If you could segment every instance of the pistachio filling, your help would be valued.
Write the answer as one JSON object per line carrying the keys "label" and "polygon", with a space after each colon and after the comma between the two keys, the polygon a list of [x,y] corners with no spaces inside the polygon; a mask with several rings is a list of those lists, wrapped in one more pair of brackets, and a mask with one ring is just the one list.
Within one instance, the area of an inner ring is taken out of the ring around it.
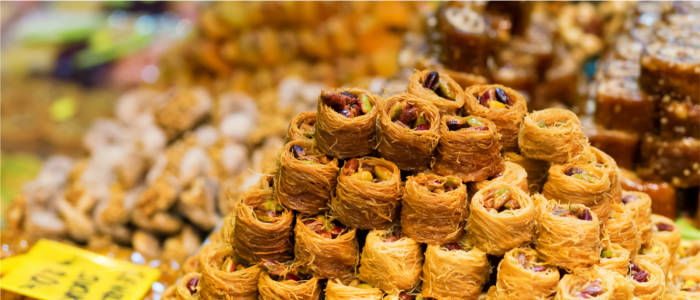
{"label": "pistachio filling", "polygon": [[306,119],[308,120],[303,120],[298,126],[299,129],[305,137],[310,139],[313,138],[314,132],[315,134],[315,129],[314,124],[315,126],[315,120],[313,119]]}
{"label": "pistachio filling", "polygon": [[540,128],[554,128],[561,127],[565,126],[568,122],[568,120],[558,120],[552,123],[548,122],[545,121],[545,120],[541,120],[537,122],[537,126]]}
{"label": "pistachio filling", "polygon": [[564,171],[565,175],[570,176],[577,179],[583,180],[587,182],[593,182],[597,179],[595,177],[584,170],[576,167],[572,167]]}
{"label": "pistachio filling", "polygon": [[484,208],[491,212],[495,211],[499,213],[505,211],[516,210],[521,208],[520,204],[513,197],[512,192],[510,188],[500,188],[490,193],[486,200],[484,202]]}
{"label": "pistachio filling", "polygon": [[245,269],[246,268],[243,264],[237,263],[236,262],[234,258],[230,256],[227,256],[223,261],[219,267],[220,270],[227,272],[233,272]]}
{"label": "pistachio filling", "polygon": [[330,107],[336,112],[348,118],[351,118],[363,115],[370,112],[374,107],[369,98],[369,96],[363,93],[357,95],[347,91],[342,92],[322,91],[321,98],[324,104]]}
{"label": "pistachio filling", "polygon": [[431,71],[426,77],[423,81],[423,87],[432,91],[438,96],[449,100],[454,101],[456,97],[455,91],[450,88],[446,81],[440,79],[439,73],[435,71]]}
{"label": "pistachio filling", "polygon": [[605,247],[601,249],[601,251],[600,258],[605,259],[613,258],[614,254],[614,252],[609,248]]}
{"label": "pistachio filling", "polygon": [[552,213],[557,216],[563,217],[567,217],[576,218],[581,220],[592,221],[593,218],[589,209],[581,206],[572,206],[568,205],[566,206],[562,205],[558,205],[553,208]]}
{"label": "pistachio filling", "polygon": [[306,227],[313,231],[320,236],[326,238],[330,239],[334,239],[346,232],[346,227],[339,222],[323,215],[319,215],[313,218],[307,218],[302,221]]}
{"label": "pistachio filling", "polygon": [[268,273],[273,280],[281,282],[286,284],[297,285],[303,281],[311,278],[311,276],[304,274],[299,272],[288,263],[281,263],[273,261],[267,260],[261,261],[261,266],[266,269]]}
{"label": "pistachio filling", "polygon": [[473,116],[462,117],[454,116],[446,121],[447,128],[451,131],[456,131],[462,129],[469,129],[473,130],[482,131],[488,130],[488,127],[482,121],[477,118]]}
{"label": "pistachio filling", "polygon": [[681,291],[692,292],[696,292],[700,291],[700,285],[696,280],[690,279],[686,279],[688,280],[684,280],[681,286]]}
{"label": "pistachio filling", "polygon": [[363,289],[371,289],[374,287],[369,284],[361,281],[357,279],[353,279],[348,285],[348,286]]}
{"label": "pistachio filling", "polygon": [[505,108],[509,108],[513,104],[508,94],[501,88],[495,88],[487,90],[483,93],[477,99],[482,106],[492,109]]}
{"label": "pistachio filling", "polygon": [[394,242],[399,240],[402,236],[402,234],[401,227],[397,225],[393,225],[391,229],[384,233],[382,237],[382,241],[385,242]]}
{"label": "pistachio filling", "polygon": [[459,178],[452,176],[447,176],[449,177],[440,178],[427,182],[422,182],[421,185],[425,187],[429,192],[434,193],[439,193],[448,192],[452,191],[456,189],[461,185],[461,181]]}
{"label": "pistachio filling", "polygon": [[277,221],[282,215],[285,211],[285,208],[278,202],[274,200],[267,200],[256,206],[254,209],[255,214],[258,220],[267,223],[273,223]]}
{"label": "pistachio filling", "polygon": [[427,130],[430,128],[430,124],[423,112],[419,112],[417,107],[409,103],[405,102],[397,102],[391,107],[390,112],[391,121],[399,126],[411,129],[418,131]]}
{"label": "pistachio filling", "polygon": [[535,272],[542,272],[546,270],[546,266],[545,266],[539,261],[538,261],[536,257],[531,255],[527,255],[523,253],[518,253],[517,256],[518,263],[525,269],[529,269]]}
{"label": "pistachio filling", "polygon": [[357,179],[364,181],[376,183],[391,180],[393,174],[392,170],[384,166],[378,165],[372,166],[365,164],[360,167],[359,164],[359,160],[355,158],[345,161],[345,165],[343,167],[343,173]]}
{"label": "pistachio filling", "polygon": [[590,298],[599,296],[604,293],[604,288],[603,290],[602,282],[599,280],[595,280],[589,282],[581,288],[581,290],[576,293],[575,296],[576,296],[583,299],[588,299]]}

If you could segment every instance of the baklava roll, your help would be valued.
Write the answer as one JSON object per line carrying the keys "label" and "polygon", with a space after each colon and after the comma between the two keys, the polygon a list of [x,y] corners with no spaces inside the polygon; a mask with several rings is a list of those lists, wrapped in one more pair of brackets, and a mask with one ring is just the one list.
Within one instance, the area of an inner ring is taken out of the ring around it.
{"label": "baklava roll", "polygon": [[588,143],[585,135],[582,130],[582,126],[576,115],[572,112],[565,109],[551,108],[530,113],[524,119],[518,135],[518,145],[523,156],[534,159],[538,159],[560,164],[565,163],[575,158],[583,152]]}
{"label": "baklava roll", "polygon": [[325,289],[325,299],[330,300],[358,300],[362,299],[373,300],[382,300],[384,294],[380,289],[373,287],[367,283],[363,283],[358,280],[354,280],[347,285],[337,280],[329,280]]}
{"label": "baklava roll", "polygon": [[512,162],[518,164],[526,170],[527,174],[527,178],[528,188],[531,193],[539,193],[547,178],[547,174],[550,164],[550,163],[546,161],[527,158],[514,152],[505,152],[504,155],[505,162]]}
{"label": "baklava roll", "polygon": [[365,90],[353,88],[342,88],[340,89],[322,91],[318,103],[314,136],[319,150],[328,155],[342,159],[367,155],[372,152],[375,144],[375,124],[378,111],[377,106],[379,100],[376,96]]}
{"label": "baklava roll", "polygon": [[621,300],[630,298],[621,298],[616,296],[616,281],[622,277],[614,273],[594,267],[582,271],[577,273],[569,274],[563,276],[557,287],[557,292],[554,300],[598,299],[601,300]]}
{"label": "baklava roll", "polygon": [[409,290],[416,286],[419,282],[423,263],[423,253],[419,243],[401,233],[400,227],[396,226],[389,230],[373,230],[368,233],[361,256],[358,278],[388,293],[398,293],[404,290]]}
{"label": "baklava roll", "polygon": [[627,276],[627,280],[631,283],[634,288],[634,295],[636,299],[645,300],[651,300],[660,299],[664,293],[665,289],[666,277],[662,269],[656,264],[648,260],[638,259],[629,263],[629,270]]}
{"label": "baklava roll", "polygon": [[359,259],[358,246],[356,236],[356,229],[349,228],[337,221],[322,215],[314,216],[304,216],[298,215],[296,219],[295,231],[295,244],[294,251],[296,264],[302,266],[303,270],[314,275],[319,278],[328,278],[339,279],[344,282],[349,282],[352,278]]}
{"label": "baklava roll", "polygon": [[555,294],[560,277],[559,271],[556,267],[546,265],[538,259],[536,251],[530,248],[520,247],[508,251],[498,265],[497,273],[496,288],[490,292],[489,299],[515,299],[532,300],[547,299]]}
{"label": "baklava roll", "polygon": [[370,157],[365,157],[357,159],[351,159],[345,162],[339,173],[335,195],[330,199],[330,208],[333,215],[345,225],[360,229],[376,229],[385,228],[392,224],[399,212],[399,208],[402,192],[402,183],[399,169],[394,163],[380,158]]}
{"label": "baklava roll", "polygon": [[625,207],[615,204],[604,224],[604,232],[608,235],[610,242],[618,244],[629,251],[634,256],[639,250],[641,246],[641,237],[639,232],[635,223],[635,212],[628,207]]}
{"label": "baklava roll", "polygon": [[540,256],[547,263],[570,271],[591,266],[598,263],[600,259],[600,221],[593,211],[581,204],[560,204],[553,201],[548,201],[541,195],[537,194],[535,202],[542,203],[541,210],[537,217],[537,223],[535,247]]}
{"label": "baklava roll", "polygon": [[676,253],[671,253],[667,245],[663,242],[657,239],[652,239],[649,243],[643,244],[639,252],[636,257],[636,259],[645,259],[650,261],[660,266],[664,273],[668,273],[669,268],[671,264],[671,255]]}
{"label": "baklava roll", "polygon": [[325,155],[319,152],[312,141],[297,141],[288,142],[284,147],[280,155],[279,168],[275,184],[275,197],[287,208],[307,214],[315,214],[325,209],[327,202],[336,185],[336,177],[338,173],[338,160]]}
{"label": "baklava roll", "polygon": [[622,202],[625,207],[633,211],[635,224],[640,235],[641,243],[647,243],[651,240],[652,234],[652,208],[651,210],[652,201],[648,194],[642,192],[628,191],[624,191],[622,194]]}
{"label": "baklava roll", "polygon": [[267,186],[260,186],[252,188],[244,193],[241,200],[236,209],[235,225],[232,236],[232,244],[237,255],[247,262],[256,263],[264,259],[268,260],[285,261],[292,258],[292,223],[294,219],[294,214],[279,203],[273,196],[273,187],[274,183],[271,176],[265,176],[261,182],[267,182]]}
{"label": "baklava roll", "polygon": [[409,176],[406,180],[405,191],[403,197],[401,212],[401,225],[404,233],[416,241],[423,243],[436,244],[442,244],[456,241],[462,234],[462,230],[467,212],[467,202],[466,186],[455,176],[442,176],[431,174],[420,173],[415,176]]}
{"label": "baklava roll", "polygon": [[264,268],[265,272],[261,272],[258,284],[258,290],[261,300],[315,300],[320,298],[322,288],[318,278],[301,272],[297,266],[286,263],[280,263],[272,261],[265,261],[260,265]]}
{"label": "baklava roll", "polygon": [[600,267],[607,270],[620,274],[621,276],[625,276],[628,272],[630,257],[631,253],[629,251],[618,244],[614,243],[603,243],[600,254]]}
{"label": "baklava roll", "polygon": [[437,173],[443,175],[454,175],[459,177],[462,181],[469,182],[482,181],[503,171],[505,167],[503,158],[500,154],[501,146],[495,124],[487,119],[473,116],[462,117],[456,116],[443,116],[440,123],[440,138],[437,148],[437,153],[431,168]]}
{"label": "baklava roll", "polygon": [[474,85],[465,89],[465,104],[464,109],[466,113],[488,119],[494,122],[501,136],[500,141],[505,151],[512,151],[518,148],[518,132],[525,116],[527,112],[527,107],[526,100],[519,92],[501,85],[496,84],[492,85]]}
{"label": "baklava roll", "polygon": [[503,183],[494,183],[477,192],[472,198],[469,208],[470,211],[466,229],[469,242],[492,255],[503,255],[506,251],[532,241],[535,228],[536,207],[529,195],[516,186]]}
{"label": "baklava roll", "polygon": [[186,274],[179,279],[176,285],[174,293],[177,300],[190,300],[199,299],[202,297],[201,292],[201,283],[200,285],[201,274],[196,272],[192,272]]}
{"label": "baklava roll", "polygon": [[230,246],[215,246],[203,248],[200,253],[201,261],[201,289],[200,293],[203,299],[245,299],[256,300],[258,296],[257,288],[260,271],[260,267],[256,265],[248,266],[244,263],[237,260],[233,250]]}
{"label": "baklava roll", "polygon": [[440,116],[437,108],[428,102],[410,94],[399,94],[386,99],[380,110],[377,122],[377,149],[381,156],[395,163],[402,170],[419,170],[428,168],[432,158],[432,153],[439,141]]}
{"label": "baklava roll", "polygon": [[464,92],[460,85],[456,82],[447,74],[429,70],[414,72],[410,77],[408,83],[407,92],[427,101],[436,106],[441,114],[453,114],[464,105]]}
{"label": "baklava roll", "polygon": [[483,181],[477,182],[473,185],[473,189],[469,192],[475,192],[484,188],[489,185],[493,183],[504,183],[512,185],[521,189],[525,192],[529,194],[528,181],[528,173],[523,167],[516,163],[508,161],[506,161],[504,171],[493,176]]}
{"label": "baklava roll", "polygon": [[488,276],[490,268],[486,253],[462,241],[459,243],[452,243],[440,245],[428,245],[425,254],[425,261],[423,265],[422,286],[422,295],[425,297],[439,299],[477,299]]}
{"label": "baklava roll", "polygon": [[302,140],[310,140],[314,138],[315,130],[316,117],[317,111],[305,111],[307,112],[302,112],[296,115],[290,122],[287,133],[287,141]]}
{"label": "baklava roll", "polygon": [[612,202],[611,183],[607,173],[590,164],[570,164],[562,165],[556,164],[551,166],[548,172],[548,179],[543,188],[542,194],[547,198],[559,201],[568,204],[582,204],[592,209],[601,220],[606,220],[610,212]]}
{"label": "baklava roll", "polygon": [[668,248],[669,252],[673,255],[675,255],[681,241],[681,237],[682,235],[680,227],[675,224],[674,221],[669,218],[655,214],[651,214],[652,234],[652,239],[657,239],[665,244]]}

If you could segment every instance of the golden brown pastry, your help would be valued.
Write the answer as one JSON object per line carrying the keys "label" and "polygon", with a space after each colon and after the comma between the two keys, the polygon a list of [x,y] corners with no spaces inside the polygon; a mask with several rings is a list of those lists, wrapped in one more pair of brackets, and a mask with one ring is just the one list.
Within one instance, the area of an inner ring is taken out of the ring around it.
{"label": "golden brown pastry", "polygon": [[570,164],[564,165],[556,164],[551,166],[548,172],[549,176],[542,193],[546,198],[556,200],[562,203],[573,204],[583,204],[592,209],[602,220],[606,220],[610,212],[612,202],[611,183],[607,173],[589,164]]}
{"label": "golden brown pastry", "polygon": [[200,294],[203,299],[248,299],[255,300],[258,296],[257,288],[260,271],[260,267],[256,265],[248,266],[240,261],[237,261],[232,248],[226,245],[205,247],[200,254],[201,260],[201,289]]}
{"label": "golden brown pastry", "polygon": [[349,284],[344,284],[337,280],[329,280],[325,289],[325,297],[329,300],[357,300],[361,299],[376,300],[381,300],[384,293],[379,289],[373,287],[367,283],[363,283],[358,280],[354,280]]}
{"label": "golden brown pastry", "polygon": [[399,212],[399,206],[402,193],[402,182],[400,176],[400,171],[394,163],[380,158],[367,157],[356,159],[351,159],[345,162],[339,173],[335,195],[331,198],[330,205],[331,213],[347,226],[362,229],[379,229],[388,227],[392,224]]}
{"label": "golden brown pastry", "polygon": [[489,263],[487,259],[486,253],[462,241],[458,243],[452,243],[440,245],[428,245],[425,254],[425,261],[423,265],[423,273],[422,296],[437,299],[476,299],[480,293],[489,273]]}
{"label": "golden brown pastry", "polygon": [[433,244],[442,244],[456,241],[461,236],[465,218],[467,214],[466,199],[466,187],[457,177],[451,176],[444,177],[432,174],[419,173],[415,176],[409,176],[406,181],[405,191],[403,197],[401,212],[401,223],[402,229],[405,234],[418,242]]}
{"label": "golden brown pastry", "polygon": [[389,230],[373,230],[368,233],[361,257],[358,278],[388,293],[398,293],[404,290],[409,290],[416,286],[419,282],[423,263],[423,254],[420,244],[414,240],[402,234],[399,227],[394,227]]}
{"label": "golden brown pastry", "polygon": [[261,273],[258,283],[258,291],[262,300],[271,300],[275,299],[286,300],[315,300],[320,298],[321,290],[321,284],[316,277],[300,272],[298,267],[292,264],[269,261],[265,261],[261,264],[265,271]]}
{"label": "golden brown pastry", "polygon": [[343,88],[331,90],[323,90],[319,98],[315,126],[314,136],[319,150],[324,153],[342,159],[362,156],[372,153],[375,143],[375,123],[378,112],[378,97],[365,90],[352,88]]}
{"label": "golden brown pastry", "polygon": [[522,155],[528,158],[543,160],[560,164],[565,163],[575,158],[583,152],[588,143],[585,135],[582,130],[582,126],[575,114],[568,110],[555,108],[551,108],[530,113],[524,119],[518,135],[518,144]]}
{"label": "golden brown pastry", "polygon": [[445,73],[431,70],[415,71],[410,77],[408,83],[407,92],[430,102],[437,107],[442,114],[453,114],[464,105],[464,92],[458,83]]}
{"label": "golden brown pastry", "polygon": [[493,85],[473,85],[465,89],[465,99],[464,112],[476,116],[485,118],[494,122],[501,136],[500,141],[504,150],[509,152],[518,148],[518,132],[525,116],[527,112],[527,106],[525,98],[518,92],[502,85],[495,84]]}
{"label": "golden brown pastry", "polygon": [[496,126],[488,119],[472,116],[463,117],[451,115],[442,117],[439,130],[440,138],[436,151],[435,159],[432,165],[432,170],[441,175],[456,175],[463,181],[468,182],[481,181],[503,172],[505,167],[503,159],[500,154],[501,146],[499,139],[499,134],[496,130]]}
{"label": "golden brown pastry", "polygon": [[356,235],[356,229],[347,227],[339,222],[323,215],[313,216],[304,216],[298,215],[296,219],[295,232],[295,245],[294,250],[296,263],[302,266],[303,270],[314,275],[319,278],[330,278],[339,279],[344,282],[348,282],[352,279],[359,257]]}
{"label": "golden brown pastry", "polygon": [[535,300],[548,298],[555,294],[560,275],[556,267],[546,265],[538,259],[536,251],[530,248],[519,247],[508,251],[498,265],[496,286],[490,290],[488,299],[530,299]]}
{"label": "golden brown pastry", "polygon": [[482,189],[473,196],[469,207],[470,211],[466,229],[468,241],[491,255],[501,255],[511,249],[532,241],[534,236],[535,225],[536,207],[532,199],[518,187],[503,183],[494,183]]}
{"label": "golden brown pastry", "polygon": [[437,108],[427,101],[410,94],[398,94],[385,100],[380,110],[377,122],[377,149],[382,157],[395,163],[402,170],[419,170],[428,168],[432,158],[432,154],[439,141],[440,116]]}
{"label": "golden brown pastry", "polygon": [[286,137],[287,141],[298,140],[309,140],[314,138],[315,131],[316,115],[316,111],[308,111],[306,112],[302,112],[298,114],[290,121],[289,126]]}

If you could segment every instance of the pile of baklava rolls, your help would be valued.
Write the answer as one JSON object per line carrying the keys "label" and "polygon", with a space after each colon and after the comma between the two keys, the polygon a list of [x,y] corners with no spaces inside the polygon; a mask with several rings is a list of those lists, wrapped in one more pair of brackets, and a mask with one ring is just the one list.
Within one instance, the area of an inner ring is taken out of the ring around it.
{"label": "pile of baklava rolls", "polygon": [[614,159],[590,145],[575,114],[563,109],[549,109],[527,113],[525,100],[517,91],[500,85],[474,85],[463,90],[446,74],[428,69],[412,75],[406,93],[381,97],[361,89],[349,88],[322,91],[316,112],[302,113],[290,123],[288,141],[279,155],[277,172],[265,176],[238,199],[234,213],[227,218],[223,238],[204,247],[198,256],[199,264],[167,291],[166,298],[199,299],[320,299],[396,299],[660,299],[667,289],[667,277],[682,288],[698,275],[685,269],[676,277],[670,276],[679,263],[692,260],[695,254],[676,255],[681,244],[680,230],[671,220],[652,214],[650,197],[644,193],[623,191]]}

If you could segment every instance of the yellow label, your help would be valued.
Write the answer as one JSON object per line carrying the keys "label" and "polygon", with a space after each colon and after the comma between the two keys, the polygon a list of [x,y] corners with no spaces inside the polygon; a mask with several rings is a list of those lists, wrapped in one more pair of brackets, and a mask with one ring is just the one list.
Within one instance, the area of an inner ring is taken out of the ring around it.
{"label": "yellow label", "polygon": [[123,261],[116,260],[75,247],[49,240],[39,240],[27,254],[10,258],[0,261],[2,277],[0,281],[0,287],[16,293],[40,299],[84,299],[121,300],[142,299],[150,289],[151,285],[160,275],[159,271],[149,267],[137,265]]}

